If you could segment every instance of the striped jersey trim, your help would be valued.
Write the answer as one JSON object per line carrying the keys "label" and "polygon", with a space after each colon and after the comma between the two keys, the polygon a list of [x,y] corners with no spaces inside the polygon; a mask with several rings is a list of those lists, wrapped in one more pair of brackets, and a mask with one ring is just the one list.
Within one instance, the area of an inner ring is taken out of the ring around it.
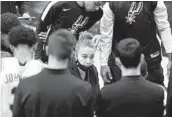
{"label": "striped jersey trim", "polygon": [[54,0],[56,1],[51,1],[46,7],[42,14],[41,19],[43,22],[45,18],[52,6],[58,2],[60,1]]}

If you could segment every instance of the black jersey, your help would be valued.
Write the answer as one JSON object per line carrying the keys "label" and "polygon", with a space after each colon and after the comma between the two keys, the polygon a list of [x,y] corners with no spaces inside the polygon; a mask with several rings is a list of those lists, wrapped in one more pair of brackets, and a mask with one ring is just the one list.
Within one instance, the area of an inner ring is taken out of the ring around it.
{"label": "black jersey", "polygon": [[102,17],[103,13],[102,9],[92,12],[87,12],[84,7],[80,7],[77,3],[76,1],[72,1],[66,2],[62,1],[58,2],[59,1],[52,1],[54,2],[50,2],[46,7],[43,12],[40,20],[40,24],[38,28],[38,32],[43,32],[47,31],[47,26],[51,25],[51,32],[52,32],[60,28],[62,28],[69,29],[73,34],[77,34],[82,31],[87,30],[91,27]]}
{"label": "black jersey", "polygon": [[[156,23],[154,19],[154,11],[157,5],[157,2],[148,1],[146,2],[136,2],[124,1],[122,2],[110,2],[109,5],[112,11],[115,15],[114,18],[115,22],[113,38],[114,38],[113,43],[119,42],[121,40],[125,38],[133,38],[137,39],[140,43],[142,47],[143,51],[144,54],[147,62],[149,63],[156,59],[156,61],[159,63],[161,61],[160,50],[160,45],[158,40],[156,36],[157,32],[157,28]],[[115,45],[117,44],[113,44],[113,45],[112,49],[115,50]],[[153,57],[157,55],[159,56],[155,57]]]}
{"label": "black jersey", "polygon": [[[51,27],[50,34],[58,29],[63,28],[68,29],[78,38],[79,33],[82,31],[88,30],[90,28],[98,21],[100,20],[103,14],[103,10],[101,9],[100,9],[97,11],[91,12],[87,12],[84,7],[80,7],[77,3],[76,1],[52,1],[47,5],[42,14],[39,25],[37,28],[38,33],[41,32],[46,32],[48,29],[48,27]],[[42,51],[43,45],[40,40],[40,42],[38,44],[38,48],[36,54],[36,58],[41,58]]]}

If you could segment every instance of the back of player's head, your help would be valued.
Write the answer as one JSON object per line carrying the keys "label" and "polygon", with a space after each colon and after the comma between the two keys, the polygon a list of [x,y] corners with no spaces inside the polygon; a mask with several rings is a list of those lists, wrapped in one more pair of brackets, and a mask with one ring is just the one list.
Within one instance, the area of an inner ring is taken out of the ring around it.
{"label": "back of player's head", "polygon": [[116,50],[116,56],[119,57],[120,60],[124,67],[129,68],[135,68],[139,65],[141,58],[141,48],[140,43],[136,40],[132,38],[126,38],[128,39],[124,39],[120,41],[117,45]]}
{"label": "back of player's head", "polygon": [[18,18],[17,15],[16,15],[12,13],[8,13],[10,12],[6,13],[5,13],[1,15],[1,32],[5,34],[8,34],[12,28],[17,26],[21,25],[21,23]]}
{"label": "back of player's head", "polygon": [[31,29],[23,26],[19,26],[12,28],[9,34],[9,38],[10,44],[16,47],[18,44],[26,44],[30,46],[30,47],[34,45],[35,43],[36,45],[37,40],[37,36],[35,32]]}
{"label": "back of player's head", "polygon": [[76,44],[75,48],[76,52],[82,47],[86,47],[95,48],[94,44],[92,40],[93,39],[93,35],[91,33],[84,31],[86,32],[81,32],[79,36],[79,39]]}
{"label": "back of player's head", "polygon": [[74,35],[69,31],[65,29],[60,29],[54,32],[49,36],[48,43],[48,55],[50,55],[54,56],[58,59],[65,60],[63,59],[67,59],[69,58],[71,53],[74,48],[76,41],[76,39]]}

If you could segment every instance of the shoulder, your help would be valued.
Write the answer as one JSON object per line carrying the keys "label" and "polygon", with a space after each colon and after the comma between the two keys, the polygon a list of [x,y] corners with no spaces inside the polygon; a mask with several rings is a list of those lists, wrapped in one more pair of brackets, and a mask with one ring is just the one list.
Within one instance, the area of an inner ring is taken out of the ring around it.
{"label": "shoulder", "polygon": [[32,76],[37,74],[41,72],[44,67],[42,62],[38,60],[31,60],[30,62],[29,60],[25,66],[25,70],[23,72],[23,76],[26,77]]}
{"label": "shoulder", "polygon": [[[92,16],[96,18],[98,19],[96,20],[100,20],[100,19],[103,15],[103,9],[101,8],[98,10],[93,12]],[[96,16],[98,17],[95,17]]]}
{"label": "shoulder", "polygon": [[11,61],[12,62],[16,61],[14,62],[17,62],[17,59],[14,57],[6,57],[1,59],[3,60],[1,61],[6,62],[6,61],[9,62]]}
{"label": "shoulder", "polygon": [[53,7],[54,8],[63,6],[66,2],[64,1],[52,1],[48,3],[46,7],[46,8],[50,8]]}
{"label": "shoulder", "polygon": [[147,89],[148,90],[153,94],[156,95],[164,95],[165,88],[161,85],[151,82],[147,80],[143,80],[146,82],[144,82],[145,86]]}
{"label": "shoulder", "polygon": [[11,69],[14,67],[17,67],[19,64],[17,58],[13,57],[6,57],[1,59],[2,61],[1,60],[2,64],[2,70],[8,69],[6,70]]}
{"label": "shoulder", "polygon": [[39,74],[33,76],[31,76],[20,80],[19,84],[23,87],[28,88],[30,88],[36,85],[37,83],[38,81],[39,83],[38,77],[39,79]]}
{"label": "shoulder", "polygon": [[9,52],[1,51],[0,50],[1,56],[2,58],[7,57],[12,57],[12,56]]}

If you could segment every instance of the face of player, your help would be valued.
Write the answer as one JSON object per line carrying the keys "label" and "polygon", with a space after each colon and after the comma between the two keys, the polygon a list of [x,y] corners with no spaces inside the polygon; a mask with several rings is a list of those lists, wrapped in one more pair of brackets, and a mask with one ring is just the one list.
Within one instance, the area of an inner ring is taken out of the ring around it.
{"label": "face of player", "polygon": [[83,47],[79,48],[79,50],[77,51],[77,55],[76,56],[80,64],[86,67],[89,67],[93,65],[94,61],[94,57],[96,50],[95,48],[87,47]]}
{"label": "face of player", "polygon": [[85,7],[86,11],[93,11],[91,12],[99,10],[102,5],[103,7],[104,3],[105,2],[97,1],[85,1]]}
{"label": "face of player", "polygon": [[35,51],[35,45],[34,45],[31,47],[26,44],[18,44],[16,47],[12,46],[12,49],[15,57],[18,58],[21,63],[23,62],[27,62],[27,61],[32,59]]}

